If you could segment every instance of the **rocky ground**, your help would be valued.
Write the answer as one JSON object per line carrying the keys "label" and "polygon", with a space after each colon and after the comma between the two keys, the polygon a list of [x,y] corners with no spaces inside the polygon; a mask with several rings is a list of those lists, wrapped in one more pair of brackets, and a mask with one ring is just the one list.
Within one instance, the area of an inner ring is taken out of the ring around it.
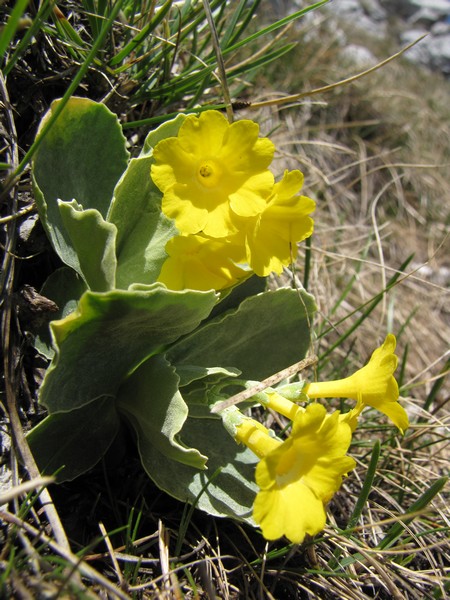
{"label": "rocky ground", "polygon": [[[331,15],[334,25],[349,24],[353,30],[359,30],[366,35],[368,41],[373,38],[395,41],[401,45],[407,45],[427,33],[426,38],[408,52],[408,58],[417,63],[440,72],[450,77],[450,0],[331,0],[325,7],[313,13],[310,18],[316,19],[323,18],[324,14]],[[297,0],[290,2],[284,0],[273,0],[278,12],[290,12],[311,3],[309,1]],[[360,62],[371,60],[370,51],[365,44],[354,44],[350,42],[348,52],[353,54],[355,59]],[[348,43],[344,27],[341,32],[343,46]]]}

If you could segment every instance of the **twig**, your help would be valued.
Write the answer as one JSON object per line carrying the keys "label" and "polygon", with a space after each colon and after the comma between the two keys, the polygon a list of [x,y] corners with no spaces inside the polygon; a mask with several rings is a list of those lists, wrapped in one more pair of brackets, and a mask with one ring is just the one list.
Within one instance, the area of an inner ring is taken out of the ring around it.
{"label": "twig", "polygon": [[267,378],[258,384],[235,395],[222,402],[215,404],[211,409],[211,413],[217,413],[231,406],[244,401],[287,378],[292,376],[301,371],[317,363],[317,356],[311,356],[300,361],[273,375]]}

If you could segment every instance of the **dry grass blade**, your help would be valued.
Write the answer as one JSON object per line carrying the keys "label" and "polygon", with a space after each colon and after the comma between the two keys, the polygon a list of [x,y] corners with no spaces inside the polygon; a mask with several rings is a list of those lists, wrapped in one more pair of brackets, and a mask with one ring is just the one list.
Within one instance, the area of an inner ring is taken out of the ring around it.
{"label": "dry grass blade", "polygon": [[50,477],[38,477],[29,481],[28,481],[16,486],[10,490],[6,492],[0,493],[0,505],[6,504],[10,502],[15,498],[17,498],[22,495],[39,488],[44,487],[54,482],[54,478]]}
{"label": "dry grass blade", "polygon": [[[47,544],[49,548],[63,558],[70,565],[91,581],[100,585],[111,593],[113,598],[117,598],[120,600],[129,600],[129,596],[121,591],[115,586],[105,577],[99,573],[94,569],[85,563],[81,559],[65,548],[59,545],[46,535],[11,513],[4,511],[0,511],[0,517],[6,522],[16,526],[22,529],[37,540],[41,540]],[[76,585],[82,589],[85,587],[75,580]],[[87,590],[88,597],[96,597]]]}

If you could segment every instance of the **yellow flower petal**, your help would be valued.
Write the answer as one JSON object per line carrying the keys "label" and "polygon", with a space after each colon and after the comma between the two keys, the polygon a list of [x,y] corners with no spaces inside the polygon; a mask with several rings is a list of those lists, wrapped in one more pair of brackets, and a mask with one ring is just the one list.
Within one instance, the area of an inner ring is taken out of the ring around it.
{"label": "yellow flower petal", "polygon": [[236,229],[232,223],[231,203],[236,214],[245,216],[254,215],[263,209],[273,186],[273,175],[267,169],[273,158],[274,146],[268,139],[258,138],[259,126],[248,119],[229,124],[224,116],[217,111],[206,111],[197,116],[191,115],[186,118],[180,128],[177,137],[168,138],[159,142],[153,150],[154,163],[151,168],[151,175],[155,185],[163,192],[162,210],[168,217],[172,218],[181,234],[196,234],[201,232],[212,237],[224,237],[235,234]]}
{"label": "yellow flower petal", "polygon": [[399,395],[398,385],[393,375],[398,363],[398,358],[394,353],[396,345],[395,335],[389,334],[382,345],[374,351],[368,364],[350,376],[344,379],[326,382],[315,382],[306,385],[303,391],[311,398],[324,398],[339,397],[355,399],[360,404],[368,405],[387,415],[399,429],[403,433],[409,424],[407,415],[403,408],[397,402]]}
{"label": "yellow flower petal", "polygon": [[195,235],[189,236],[177,236],[170,239],[166,246],[166,251],[169,256],[163,264],[158,280],[166,285],[169,289],[178,290],[186,289],[205,290],[213,289],[218,290],[229,287],[248,275],[248,271],[238,268],[231,258],[236,250],[230,243]]}
{"label": "yellow flower petal", "polygon": [[318,499],[312,490],[301,481],[297,481],[292,485],[282,489],[270,489],[259,492],[254,503],[253,515],[256,522],[260,524],[263,536],[269,540],[276,540],[284,535],[293,543],[302,543],[306,534],[313,536],[322,531],[326,523],[326,512],[323,502]]}
{"label": "yellow flower petal", "polygon": [[281,181],[274,185],[273,191],[264,209],[259,215],[247,223],[246,251],[248,263],[257,275],[266,276],[272,272],[279,273],[295,258],[297,250],[297,243],[310,236],[313,231],[313,221],[308,215],[315,209],[315,202],[310,198],[296,195],[303,185],[303,174],[299,171],[286,172]]}
{"label": "yellow flower petal", "polygon": [[329,501],[341,485],[342,477],[355,466],[355,461],[346,455],[351,439],[351,427],[341,419],[338,411],[328,416],[324,407],[318,404],[310,404],[303,410],[297,412],[294,418],[292,433],[288,439],[263,456],[256,469],[256,482],[260,488],[255,501],[254,510],[255,521],[260,525],[264,536],[268,539],[274,539],[284,535],[297,544],[303,540],[306,533],[314,535],[323,529],[325,522],[325,503]]}

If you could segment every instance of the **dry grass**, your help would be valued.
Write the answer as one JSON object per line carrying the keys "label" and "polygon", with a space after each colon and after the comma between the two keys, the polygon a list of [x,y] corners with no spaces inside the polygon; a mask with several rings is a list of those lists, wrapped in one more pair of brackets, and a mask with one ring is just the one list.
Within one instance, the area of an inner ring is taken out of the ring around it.
{"label": "dry grass", "polygon": [[[379,293],[393,274],[410,255],[414,256],[397,286],[359,330],[356,355],[366,358],[370,346],[377,345],[387,328],[398,333],[407,325],[400,347],[409,344],[407,378],[422,381],[433,376],[444,363],[450,337],[448,313],[448,288],[450,272],[448,225],[450,221],[450,185],[446,176],[450,163],[450,82],[402,61],[386,66],[376,73],[354,84],[297,106],[265,111],[259,117],[266,131],[275,131],[273,138],[279,150],[278,170],[300,168],[305,174],[305,193],[317,199],[316,226],[313,241],[310,289],[317,297],[322,315],[336,323]],[[315,78],[316,61],[311,65],[301,50],[293,61],[300,72],[305,68],[307,85],[317,87],[332,77],[336,81],[356,71],[356,67],[337,69],[338,60],[334,54],[332,74]],[[354,279],[353,283],[343,302],[336,307],[343,290]],[[286,89],[294,90],[295,79],[287,77]],[[330,64],[331,58],[326,54],[320,57],[321,63]],[[350,326],[348,319],[340,329]]]}

